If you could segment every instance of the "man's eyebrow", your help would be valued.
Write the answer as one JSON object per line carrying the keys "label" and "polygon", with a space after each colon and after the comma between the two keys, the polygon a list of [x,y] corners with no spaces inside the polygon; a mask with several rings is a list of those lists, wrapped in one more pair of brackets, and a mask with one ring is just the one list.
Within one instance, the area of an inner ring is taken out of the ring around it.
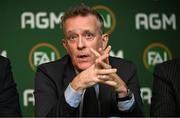
{"label": "man's eyebrow", "polygon": [[72,31],[69,31],[65,33],[66,35],[75,34],[77,34]]}
{"label": "man's eyebrow", "polygon": [[73,31],[69,30],[71,31],[67,31],[66,33],[73,33]]}
{"label": "man's eyebrow", "polygon": [[94,34],[96,32],[89,30],[84,30],[83,33],[93,33]]}
{"label": "man's eyebrow", "polygon": [[92,32],[89,30],[84,30],[84,32]]}

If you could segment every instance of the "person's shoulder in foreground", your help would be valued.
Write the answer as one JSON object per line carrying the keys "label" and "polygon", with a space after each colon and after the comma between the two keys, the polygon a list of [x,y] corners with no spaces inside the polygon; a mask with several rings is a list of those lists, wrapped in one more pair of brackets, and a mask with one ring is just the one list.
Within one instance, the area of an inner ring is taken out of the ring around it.
{"label": "person's shoulder in foreground", "polygon": [[6,117],[4,116],[12,117],[19,116],[17,117],[21,116],[21,111],[19,103],[19,98],[18,93],[16,88],[16,84],[14,80],[13,81],[13,77],[11,69],[11,65],[9,59],[4,57],[0,56],[0,117]]}
{"label": "person's shoulder in foreground", "polygon": [[178,66],[179,68],[180,62],[180,58],[174,58],[174,59],[166,61],[162,63],[156,65],[156,68],[164,68],[165,70],[172,69],[177,69]]}
{"label": "person's shoulder in foreground", "polygon": [[177,58],[170,60],[157,65],[155,68],[154,73],[153,87],[152,100],[150,115],[153,116],[180,116],[180,93],[179,95],[180,87],[180,58]]}

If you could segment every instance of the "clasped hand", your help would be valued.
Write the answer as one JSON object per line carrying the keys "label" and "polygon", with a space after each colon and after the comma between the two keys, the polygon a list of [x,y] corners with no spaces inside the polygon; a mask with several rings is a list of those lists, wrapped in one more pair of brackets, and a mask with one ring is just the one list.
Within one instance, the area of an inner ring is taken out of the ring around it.
{"label": "clasped hand", "polygon": [[73,88],[77,91],[82,91],[87,88],[92,86],[98,83],[101,83],[114,87],[115,91],[118,93],[118,97],[123,97],[127,96],[127,87],[124,81],[116,74],[117,70],[116,68],[112,68],[110,64],[109,63],[109,54],[111,50],[111,46],[108,46],[105,50],[99,49],[99,52],[95,51],[94,49],[90,49],[93,54],[97,57],[94,64],[87,69],[78,74],[73,80],[71,84]]}

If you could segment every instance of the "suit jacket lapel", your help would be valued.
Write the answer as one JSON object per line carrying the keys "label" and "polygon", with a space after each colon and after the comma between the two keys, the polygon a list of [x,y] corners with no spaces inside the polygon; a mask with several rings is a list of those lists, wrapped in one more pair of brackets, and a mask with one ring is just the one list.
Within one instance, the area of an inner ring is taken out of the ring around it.
{"label": "suit jacket lapel", "polygon": [[70,60],[70,58],[68,58],[67,66],[66,67],[64,73],[64,84],[66,88],[73,79],[76,75],[75,72],[74,68]]}

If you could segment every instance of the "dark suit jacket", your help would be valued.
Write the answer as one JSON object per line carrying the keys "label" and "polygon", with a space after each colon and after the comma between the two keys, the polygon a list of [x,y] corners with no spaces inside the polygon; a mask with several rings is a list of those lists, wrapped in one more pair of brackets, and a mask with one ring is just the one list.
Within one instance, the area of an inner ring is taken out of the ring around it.
{"label": "dark suit jacket", "polygon": [[8,59],[1,56],[0,57],[0,117],[5,116],[21,116],[21,112],[19,103],[19,99],[16,87],[16,84],[14,80],[13,81],[13,77],[12,75],[10,63]]}
{"label": "dark suit jacket", "polygon": [[153,89],[152,97],[151,110],[150,115],[153,116],[180,116],[180,58],[178,59],[176,59],[157,65],[154,72]]}
{"label": "dark suit jacket", "polygon": [[[79,107],[77,108],[73,108],[68,105],[65,100],[64,93],[65,90],[74,77],[76,76],[69,56],[66,56],[62,58],[63,59],[57,61],[44,64],[38,67],[35,80],[35,116],[78,116],[79,114]],[[130,62],[122,59],[110,57],[110,64],[114,67],[118,69],[118,75],[123,78],[123,79],[134,94],[135,96],[135,103],[133,107],[130,111],[122,112],[124,111],[118,111],[117,106],[116,96],[114,91],[112,87],[105,85],[100,84],[99,89],[99,93],[100,99],[99,97],[101,112],[101,116],[142,116],[143,114],[143,110],[142,101],[140,95],[140,91],[138,81],[136,77],[136,71],[134,65]]]}

